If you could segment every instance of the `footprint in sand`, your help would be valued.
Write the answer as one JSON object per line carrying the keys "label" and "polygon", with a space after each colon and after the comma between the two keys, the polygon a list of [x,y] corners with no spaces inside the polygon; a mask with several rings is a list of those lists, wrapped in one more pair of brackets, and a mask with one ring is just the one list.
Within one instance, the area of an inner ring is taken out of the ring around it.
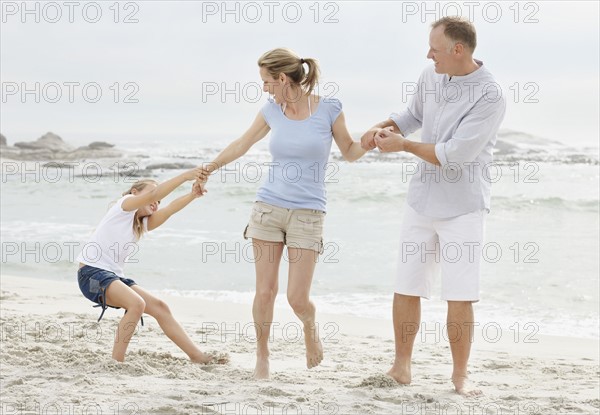
{"label": "footprint in sand", "polygon": [[371,376],[362,381],[357,387],[364,387],[385,388],[392,388],[398,386],[398,384],[395,380],[388,376],[383,374]]}

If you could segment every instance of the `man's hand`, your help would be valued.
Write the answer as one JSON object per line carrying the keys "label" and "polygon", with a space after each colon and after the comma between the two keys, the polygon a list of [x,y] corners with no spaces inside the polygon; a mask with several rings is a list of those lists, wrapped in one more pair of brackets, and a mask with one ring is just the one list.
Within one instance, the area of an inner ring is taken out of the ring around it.
{"label": "man's hand", "polygon": [[401,134],[397,134],[393,133],[390,129],[386,128],[387,129],[381,129],[376,133],[374,138],[375,144],[380,151],[384,153],[391,152],[397,152],[404,151],[404,144],[406,140]]}
{"label": "man's hand", "polygon": [[[376,135],[383,129],[375,127],[365,132],[361,138],[361,147],[365,150],[369,151],[377,147],[375,140]],[[393,131],[393,127],[385,127],[384,129],[391,132]]]}

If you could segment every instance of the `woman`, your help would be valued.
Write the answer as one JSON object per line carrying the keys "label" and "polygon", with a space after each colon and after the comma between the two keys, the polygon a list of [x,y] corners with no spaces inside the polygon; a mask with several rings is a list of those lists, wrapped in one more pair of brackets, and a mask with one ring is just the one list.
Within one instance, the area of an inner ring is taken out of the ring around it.
{"label": "woman", "polygon": [[365,152],[359,142],[354,142],[347,130],[340,100],[324,99],[312,93],[319,77],[319,67],[315,59],[302,59],[289,49],[279,48],[265,53],[258,61],[264,91],[273,96],[263,107],[248,130],[224,149],[204,170],[203,180],[207,180],[211,173],[245,154],[252,146],[271,132],[270,151],[273,157],[268,178],[258,192],[249,223],[244,232],[244,238],[252,238],[255,259],[256,285],[253,313],[257,337],[257,358],[254,376],[257,380],[269,378],[269,355],[268,342],[278,285],[278,271],[284,246],[288,246],[289,268],[287,297],[290,305],[303,324],[308,369],[319,365],[323,358],[323,348],[316,329],[315,308],[309,297],[313,275],[318,256],[322,249],[322,234],[326,205],[326,195],[324,179],[333,136],[344,158],[349,161],[358,160]]}

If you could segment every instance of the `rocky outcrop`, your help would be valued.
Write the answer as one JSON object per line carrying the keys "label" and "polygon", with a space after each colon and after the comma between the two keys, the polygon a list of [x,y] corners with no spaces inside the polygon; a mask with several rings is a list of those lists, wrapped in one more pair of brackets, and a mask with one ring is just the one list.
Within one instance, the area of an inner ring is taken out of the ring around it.
{"label": "rocky outcrop", "polygon": [[13,145],[16,147],[23,150],[48,150],[52,152],[68,152],[73,150],[73,148],[65,143],[58,135],[49,132],[44,135],[35,141],[31,142],[17,142]]}
{"label": "rocky outcrop", "polygon": [[86,146],[76,148],[64,142],[61,137],[51,132],[49,132],[36,140],[29,142],[18,142],[11,146],[6,146],[6,138],[2,135],[2,144],[0,152],[0,157],[7,159],[27,161],[48,160],[60,160],[67,161],[72,160],[89,159],[123,157],[123,153],[113,148],[113,144],[100,141],[93,142]]}
{"label": "rocky outcrop", "polygon": [[196,167],[198,167],[194,164],[185,162],[175,162],[171,163],[161,163],[151,164],[146,167],[146,169],[151,170],[159,169],[163,170],[178,169],[190,169]]}

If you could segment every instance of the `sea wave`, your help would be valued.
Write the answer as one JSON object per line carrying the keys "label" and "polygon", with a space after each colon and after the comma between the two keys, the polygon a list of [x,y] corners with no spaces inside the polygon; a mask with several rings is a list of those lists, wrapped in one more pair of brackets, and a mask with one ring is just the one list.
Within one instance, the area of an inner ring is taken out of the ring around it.
{"label": "sea wave", "polygon": [[[580,338],[598,338],[599,332],[599,321],[598,316],[572,314],[559,317],[552,311],[545,311],[525,306],[511,306],[512,310],[508,310],[500,305],[482,301],[476,305],[476,320],[480,327],[493,324],[495,329],[500,328],[507,335],[515,336],[519,331],[529,334],[533,339],[538,334],[544,335],[569,336]],[[390,330],[392,330],[392,297],[390,293],[342,293],[319,295],[312,295],[311,299],[316,305],[319,313],[385,320],[390,320]],[[190,290],[159,290],[159,294],[196,298],[209,301],[232,303],[251,306],[254,298],[254,292],[248,291]],[[446,303],[437,297],[423,304],[423,322],[429,327],[446,321]],[[280,292],[276,299],[275,306],[279,308],[288,307],[286,295]]]}

